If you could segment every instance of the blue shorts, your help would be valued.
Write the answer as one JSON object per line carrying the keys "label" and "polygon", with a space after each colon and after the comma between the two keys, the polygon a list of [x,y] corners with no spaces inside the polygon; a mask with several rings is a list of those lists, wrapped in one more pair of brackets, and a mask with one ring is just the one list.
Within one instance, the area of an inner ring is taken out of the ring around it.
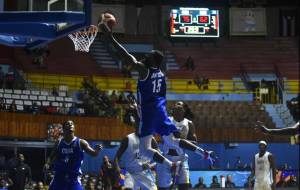
{"label": "blue shorts", "polygon": [[54,178],[51,182],[49,188],[49,190],[83,190],[83,187],[81,185],[80,179],[79,177],[71,180],[69,179],[64,180],[63,178],[55,177]]}
{"label": "blue shorts", "polygon": [[139,124],[139,135],[140,137],[144,137],[150,135],[158,134],[162,136],[166,136],[172,133],[177,131],[177,130],[176,126],[172,123],[168,116],[168,114],[165,106],[154,107],[150,106],[152,107],[143,107],[141,111],[140,117],[141,120]]}

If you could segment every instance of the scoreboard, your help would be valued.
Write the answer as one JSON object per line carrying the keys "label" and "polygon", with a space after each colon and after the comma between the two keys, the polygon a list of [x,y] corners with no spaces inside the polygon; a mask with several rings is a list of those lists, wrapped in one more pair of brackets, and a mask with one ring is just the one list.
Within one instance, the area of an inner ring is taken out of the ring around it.
{"label": "scoreboard", "polygon": [[219,37],[219,14],[218,10],[211,10],[207,8],[179,8],[177,9],[172,9],[170,15],[170,36],[173,37],[205,37],[203,38],[210,37]]}

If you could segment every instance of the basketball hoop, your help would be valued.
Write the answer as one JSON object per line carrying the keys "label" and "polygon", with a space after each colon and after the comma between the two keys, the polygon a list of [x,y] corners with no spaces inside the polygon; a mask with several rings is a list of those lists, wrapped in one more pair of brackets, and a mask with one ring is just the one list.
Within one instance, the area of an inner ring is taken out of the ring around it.
{"label": "basketball hoop", "polygon": [[68,35],[68,36],[73,42],[75,47],[75,51],[88,52],[89,52],[89,48],[91,44],[92,44],[94,40],[97,35],[98,31],[98,27],[96,26],[92,25],[82,30]]}

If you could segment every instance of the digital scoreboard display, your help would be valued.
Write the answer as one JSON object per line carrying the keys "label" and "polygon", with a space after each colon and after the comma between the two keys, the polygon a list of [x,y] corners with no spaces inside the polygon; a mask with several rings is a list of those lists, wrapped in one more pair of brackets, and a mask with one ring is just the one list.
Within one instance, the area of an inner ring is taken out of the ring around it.
{"label": "digital scoreboard display", "polygon": [[176,9],[172,9],[170,15],[170,36],[173,37],[219,37],[219,14],[218,10],[211,10],[207,8],[180,8]]}

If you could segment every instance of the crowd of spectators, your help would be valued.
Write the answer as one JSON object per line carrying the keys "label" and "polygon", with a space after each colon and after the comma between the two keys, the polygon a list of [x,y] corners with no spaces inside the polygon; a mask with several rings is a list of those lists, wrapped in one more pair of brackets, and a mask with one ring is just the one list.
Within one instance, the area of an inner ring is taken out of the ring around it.
{"label": "crowd of spectators", "polygon": [[80,97],[80,99],[83,103],[83,107],[87,115],[100,116],[110,117],[122,119],[125,123],[129,124],[133,124],[137,117],[136,108],[136,99],[132,92],[130,91],[117,93],[114,89],[109,95],[107,91],[101,91],[93,81],[86,78],[83,82],[83,92]]}
{"label": "crowd of spectators", "polygon": [[[111,117],[121,119],[127,124],[132,125],[137,119],[135,97],[131,91],[127,91],[121,92],[113,91],[110,93],[107,91],[103,91],[98,88],[96,83],[89,79],[85,78],[82,84],[82,90],[79,94],[78,101],[72,103],[72,105],[67,106],[66,101],[58,105],[51,102],[47,106],[41,105],[37,105],[37,103],[33,101],[32,105],[23,105],[23,109],[19,110],[14,99],[10,104],[5,103],[5,99],[0,97],[0,111],[17,112],[22,112],[36,114],[68,115],[85,116],[90,116]],[[50,93],[53,97],[59,96],[59,92],[55,86]],[[6,89],[7,85],[4,86]]]}
{"label": "crowd of spectators", "polygon": [[[0,190],[18,190],[22,189],[27,190],[48,190],[50,183],[54,176],[51,170],[45,171],[45,176],[41,181],[38,176],[32,176],[30,166],[26,163],[25,158],[23,154],[17,154],[17,156],[10,159],[6,162],[4,155],[0,155]],[[124,182],[124,178],[118,176],[115,170],[111,161],[108,156],[104,155],[102,160],[102,164],[99,173],[84,173],[81,177],[81,183],[85,190],[119,190]],[[198,183],[191,187],[195,189],[214,188],[241,188],[234,183],[233,175],[228,174],[226,177],[213,175],[211,178],[211,181],[205,183],[204,179],[201,175],[198,179]],[[277,183],[276,187],[298,187],[298,183],[296,177],[292,175],[288,176],[283,175],[283,171],[282,173],[278,173],[280,177],[279,181]],[[253,188],[254,184],[254,180],[249,181],[249,177],[244,184],[244,188]],[[37,181],[32,180],[37,178]],[[155,170],[154,175],[155,177]]]}
{"label": "crowd of spectators", "polygon": [[208,78],[204,76],[196,75],[194,79],[194,83],[199,89],[200,90],[208,90],[209,83],[209,79]]}

